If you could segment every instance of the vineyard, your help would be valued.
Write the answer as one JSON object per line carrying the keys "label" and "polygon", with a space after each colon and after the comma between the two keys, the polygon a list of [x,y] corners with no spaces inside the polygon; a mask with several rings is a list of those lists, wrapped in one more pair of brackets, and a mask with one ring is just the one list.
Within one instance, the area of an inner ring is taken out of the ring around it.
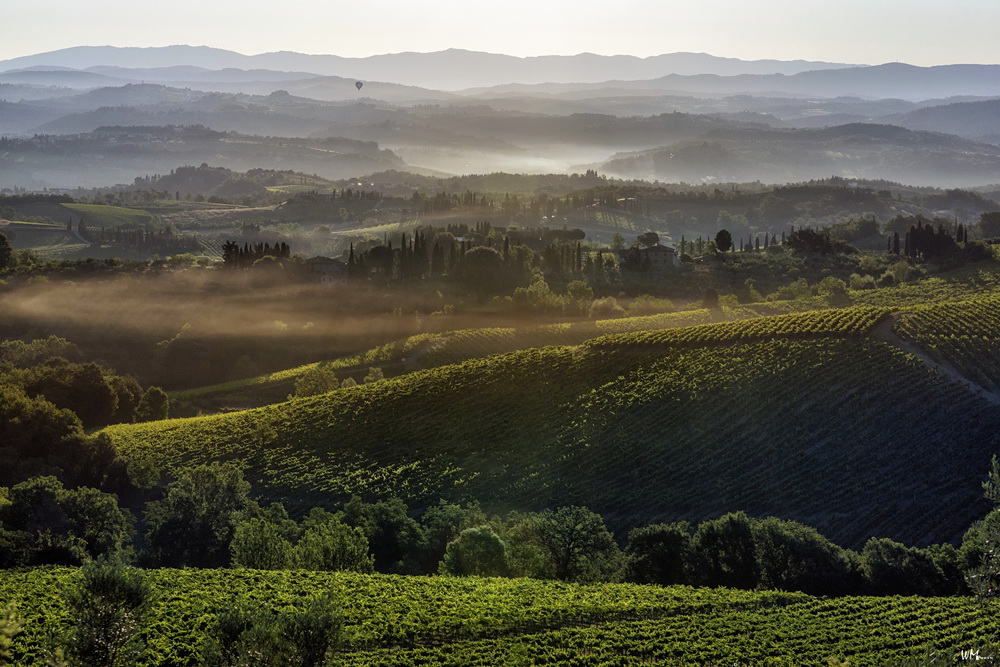
{"label": "vineyard", "polygon": [[758,316],[753,310],[745,309],[712,312],[706,309],[692,310],[636,317],[589,321],[521,328],[487,328],[450,331],[440,335],[428,351],[421,356],[420,364],[424,369],[507,352],[556,345],[577,345],[603,334],[614,332],[632,332],[656,329],[670,329],[733,319],[739,319]]}
{"label": "vineyard", "polygon": [[199,254],[210,257],[214,259],[221,260],[223,256],[223,246],[226,240],[222,237],[217,236],[213,237],[201,235],[197,237],[199,245]]}
{"label": "vineyard", "polygon": [[931,303],[939,303],[979,298],[991,293],[1000,292],[1000,272],[993,263],[985,266],[977,263],[962,268],[923,278],[917,281],[871,290],[855,290],[850,293],[855,304],[863,305],[884,306],[903,310]]}
{"label": "vineyard", "polygon": [[773,302],[715,310],[699,309],[640,316],[524,327],[498,327],[454,330],[433,334],[420,334],[386,344],[356,355],[308,364],[259,376],[187,390],[172,392],[172,397],[181,401],[195,401],[208,398],[234,396],[244,399],[247,391],[282,389],[286,395],[291,392],[295,380],[322,363],[333,369],[346,371],[367,366],[395,366],[408,370],[427,369],[492,355],[555,345],[577,345],[606,334],[668,329],[755,318],[770,314],[801,310],[802,304],[791,302]]}
{"label": "vineyard", "polygon": [[249,390],[280,385],[290,389],[294,380],[323,363],[336,370],[345,370],[374,365],[382,366],[405,363],[408,370],[432,368],[497,354],[553,345],[574,345],[608,332],[622,332],[686,326],[711,322],[715,319],[738,319],[757,316],[757,312],[747,309],[728,309],[722,313],[713,313],[706,309],[634,317],[518,328],[504,327],[454,330],[435,334],[421,334],[376,347],[357,355],[308,364],[265,375],[172,393],[176,400],[187,401],[233,394]]}
{"label": "vineyard", "polygon": [[[1000,405],[985,399],[1000,391],[1000,273],[977,265],[910,284],[848,293],[855,306],[824,309],[825,296],[739,305],[730,297],[721,308],[529,327],[498,327],[422,333],[323,363],[343,379],[380,366],[389,379],[230,413],[104,428],[124,459],[149,465],[166,479],[181,470],[214,460],[237,464],[261,503],[281,502],[297,520],[315,505],[337,510],[354,495],[369,501],[403,499],[414,516],[441,500],[478,502],[488,516],[582,504],[600,514],[621,545],[630,529],[659,522],[701,522],[733,511],[800,521],[841,546],[858,550],[873,536],[913,545],[957,544],[971,524],[989,512],[980,484],[1000,446]],[[882,665],[937,649],[954,658],[999,638],[996,613],[965,598],[817,598],[805,594],[609,584],[582,585],[524,579],[431,578],[296,571],[164,569],[147,572],[159,597],[142,635],[149,651],[142,665],[197,665],[219,611],[242,601],[280,612],[333,588],[343,604],[346,632],[338,665],[559,665],[724,664],[825,665],[833,658],[857,665]],[[0,606],[14,601],[26,628],[14,641],[15,664],[45,664],[42,648],[52,632],[68,630],[69,618],[61,592],[72,583],[76,570],[54,567],[8,571],[0,579]],[[271,374],[171,394],[178,402],[211,399],[245,405],[293,393],[295,381],[321,365],[315,362]],[[587,210],[605,225],[624,230],[629,218],[612,221],[604,210]],[[219,249],[203,238],[206,253]]]}
{"label": "vineyard", "polygon": [[153,216],[146,211],[115,206],[88,204],[62,204],[61,206],[71,212],[74,218],[82,218],[86,225],[93,227],[104,227],[127,226],[133,225],[141,227],[153,222]]}
{"label": "vineyard", "polygon": [[[243,600],[278,612],[330,589],[336,591],[344,612],[345,636],[336,664],[355,665],[447,665],[550,664],[598,665],[667,664],[733,664],[826,665],[829,658],[847,659],[853,665],[881,665],[925,652],[931,645],[950,654],[973,650],[997,636],[994,615],[966,598],[815,598],[804,594],[615,584],[581,585],[520,579],[436,578],[293,571],[213,570],[149,570],[158,599],[143,633],[148,652],[140,665],[199,665],[202,646],[219,610]],[[68,618],[60,592],[71,584],[75,570],[47,568],[12,572],[0,580],[0,600],[16,604],[26,629],[12,644],[16,665],[43,664],[41,656],[48,632],[67,628]]]}
{"label": "vineyard", "polygon": [[1000,356],[997,351],[1000,344],[1000,296],[960,302],[929,305],[900,316],[894,330],[902,337],[918,345],[938,360],[949,364],[975,383],[994,391],[1000,390]]}
{"label": "vineyard", "polygon": [[618,531],[657,521],[704,520],[739,507],[756,516],[775,515],[809,524],[840,544],[857,548],[870,536],[884,536],[912,544],[955,540],[986,509],[977,485],[995,450],[1000,412],[983,405],[976,395],[888,344],[863,336],[886,315],[885,309],[861,307],[604,337],[580,345],[537,348],[431,368],[388,380],[247,411],[182,420],[109,427],[106,431],[128,457],[147,458],[167,471],[213,460],[239,461],[262,500],[280,500],[295,511],[315,505],[334,506],[355,494],[370,499],[401,497],[413,506],[424,506],[441,498],[476,498],[489,510],[583,504],[600,513]]}
{"label": "vineyard", "polygon": [[338,372],[367,366],[400,363],[422,347],[439,338],[433,334],[419,334],[405,339],[376,347],[362,353],[325,362],[316,362],[264,375],[189,390],[173,392],[172,397],[178,400],[185,401],[200,399],[215,396],[237,394],[244,391],[279,385],[291,389],[295,380],[324,363]]}
{"label": "vineyard", "polygon": [[832,336],[863,336],[890,312],[887,308],[857,307],[783,315],[766,318],[757,318],[719,325],[707,325],[640,332],[624,335],[614,335],[600,338],[587,342],[590,347],[613,346],[694,346],[723,343],[728,344],[752,342],[780,338],[791,340]]}
{"label": "vineyard", "polygon": [[0,225],[0,234],[5,235],[15,248],[22,249],[28,248],[39,252],[46,251],[56,251],[68,248],[77,249],[83,246],[73,234],[66,231],[65,225],[31,222],[13,222],[6,224]]}
{"label": "vineyard", "polygon": [[623,211],[608,207],[591,206],[575,212],[571,216],[572,224],[604,228],[621,232],[638,232],[642,231],[635,223],[630,215]]}
{"label": "vineyard", "polygon": [[[577,345],[607,334],[671,329],[731,320],[757,319],[770,314],[824,307],[823,297],[788,301],[771,301],[742,305],[728,304],[717,310],[699,309],[645,316],[517,328],[501,327],[447,331],[432,336],[423,334],[357,355],[324,361],[335,369],[356,371],[363,365],[385,366],[388,375],[460,362],[485,356],[551,345]],[[990,267],[974,265],[911,283],[874,290],[851,291],[851,299],[870,313],[923,308],[928,303],[948,302],[1000,291],[1000,274]],[[177,392],[172,396],[181,401],[216,399],[214,403],[201,403],[194,407],[212,412],[220,405],[261,405],[292,393],[294,380],[317,365],[313,363],[270,374]],[[933,341],[940,349],[935,355],[987,357],[980,341],[955,338]],[[690,332],[687,344],[710,343],[709,339],[699,340],[698,336],[721,337],[720,343],[732,338],[711,328]],[[990,387],[989,374],[974,362],[971,366],[955,365],[985,387]],[[201,237],[201,251],[213,257],[221,252],[218,239]],[[742,335],[751,341],[756,335],[752,327],[760,326],[765,338],[773,325],[771,319],[763,319],[760,324],[750,324]],[[823,332],[796,331],[796,320],[788,319],[788,329],[780,333],[792,337]],[[648,343],[658,344],[655,337],[641,336]],[[674,334],[664,334],[662,340],[675,341]]]}

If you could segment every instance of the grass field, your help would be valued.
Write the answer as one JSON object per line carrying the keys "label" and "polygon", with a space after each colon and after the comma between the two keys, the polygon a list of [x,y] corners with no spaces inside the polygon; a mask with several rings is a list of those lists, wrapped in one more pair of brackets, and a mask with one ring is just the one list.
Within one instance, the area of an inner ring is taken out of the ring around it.
{"label": "grass field", "polygon": [[65,225],[54,223],[16,221],[8,224],[0,224],[0,232],[7,237],[13,248],[31,250],[49,258],[57,257],[71,254],[90,246],[80,242],[76,235],[67,231]]}

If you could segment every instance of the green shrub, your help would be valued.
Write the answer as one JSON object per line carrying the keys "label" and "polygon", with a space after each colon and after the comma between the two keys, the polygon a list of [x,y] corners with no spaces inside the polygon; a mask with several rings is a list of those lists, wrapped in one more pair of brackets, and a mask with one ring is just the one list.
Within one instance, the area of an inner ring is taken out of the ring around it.
{"label": "green shrub", "polygon": [[134,665],[144,649],[138,637],[139,630],[153,603],[152,589],[140,570],[101,560],[88,562],[81,570],[78,584],[64,595],[74,625],[66,648],[72,664],[87,667],[109,667]]}

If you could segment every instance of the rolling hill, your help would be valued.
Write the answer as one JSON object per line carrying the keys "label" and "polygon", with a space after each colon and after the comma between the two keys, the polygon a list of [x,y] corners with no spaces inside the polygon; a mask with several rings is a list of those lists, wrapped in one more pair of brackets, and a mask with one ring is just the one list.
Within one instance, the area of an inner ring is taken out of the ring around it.
{"label": "rolling hill", "polygon": [[883,178],[921,184],[963,186],[990,181],[1000,168],[1000,148],[934,132],[914,131],[890,125],[852,123],[846,125],[808,129],[749,128],[721,129],[706,133],[697,140],[676,143],[667,147],[616,156],[600,165],[601,172],[626,177],[653,178],[669,181],[742,181],[757,177],[769,182],[787,182],[796,178],[823,178],[831,174],[847,178]]}
{"label": "rolling hill", "polygon": [[906,113],[887,117],[884,121],[909,129],[947,133],[978,141],[1000,142],[1000,99],[968,102],[957,102],[953,104],[939,105],[912,110]]}
{"label": "rolling hill", "polygon": [[492,512],[585,503],[619,530],[656,521],[699,520],[737,509],[795,519],[813,526],[840,544],[857,547],[873,534],[918,544],[955,540],[985,509],[976,485],[996,448],[1000,409],[963,384],[900,349],[898,342],[881,336],[889,310],[865,307],[599,337],[580,345],[531,349],[419,371],[393,379],[252,410],[200,418],[111,427],[106,431],[128,457],[146,458],[167,470],[213,460],[239,461],[262,498],[300,506],[335,505],[355,494],[370,498],[401,497],[418,506],[443,498],[475,498]]}
{"label": "rolling hill", "polygon": [[991,96],[1000,95],[1000,83],[997,78],[1000,65],[946,65],[931,67],[920,67],[896,62],[873,66],[818,69],[790,74],[757,74],[745,73],[722,76],[704,72],[687,74],[673,73],[655,78],[626,80],[622,78],[588,83],[567,82],[505,85],[489,88],[478,88],[462,92],[480,94],[488,92],[495,94],[514,91],[536,95],[591,91],[612,88],[622,91],[641,91],[705,96],[722,95],[813,96],[827,97],[853,96],[883,99],[896,98],[913,101],[964,95]]}
{"label": "rolling hill", "polygon": [[[243,171],[262,168],[289,169],[332,178],[348,178],[357,174],[402,167],[404,163],[397,155],[370,142],[325,137],[317,139],[289,139],[271,136],[216,132],[197,125],[184,127],[140,124],[143,120],[155,122],[162,118],[123,108],[115,108],[93,116],[87,127],[96,122],[112,121],[110,125],[98,127],[93,131],[61,136],[37,136],[26,139],[0,139],[0,167],[18,182],[36,186],[99,187],[114,183],[134,183],[137,174],[168,174],[177,167],[211,162],[215,166]],[[112,122],[123,121],[126,127]]]}

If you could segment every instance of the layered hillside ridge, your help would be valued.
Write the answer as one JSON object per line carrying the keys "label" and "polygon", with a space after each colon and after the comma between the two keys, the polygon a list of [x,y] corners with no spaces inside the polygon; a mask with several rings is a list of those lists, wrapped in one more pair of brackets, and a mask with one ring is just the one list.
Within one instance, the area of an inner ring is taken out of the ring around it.
{"label": "layered hillside ridge", "polygon": [[256,409],[207,417],[111,427],[106,431],[129,458],[148,458],[168,471],[213,460],[237,461],[263,500],[280,500],[291,507],[333,506],[356,494],[373,500],[399,496],[417,507],[444,498],[475,498],[492,512],[581,503],[600,513],[619,531],[656,521],[701,520],[735,509],[802,521],[841,544],[858,548],[872,535],[918,544],[955,540],[986,510],[976,485],[995,450],[1000,412],[972,391],[869,332],[890,312],[885,308],[855,307],[685,328],[604,336],[582,344],[523,350],[420,371],[384,381]]}

